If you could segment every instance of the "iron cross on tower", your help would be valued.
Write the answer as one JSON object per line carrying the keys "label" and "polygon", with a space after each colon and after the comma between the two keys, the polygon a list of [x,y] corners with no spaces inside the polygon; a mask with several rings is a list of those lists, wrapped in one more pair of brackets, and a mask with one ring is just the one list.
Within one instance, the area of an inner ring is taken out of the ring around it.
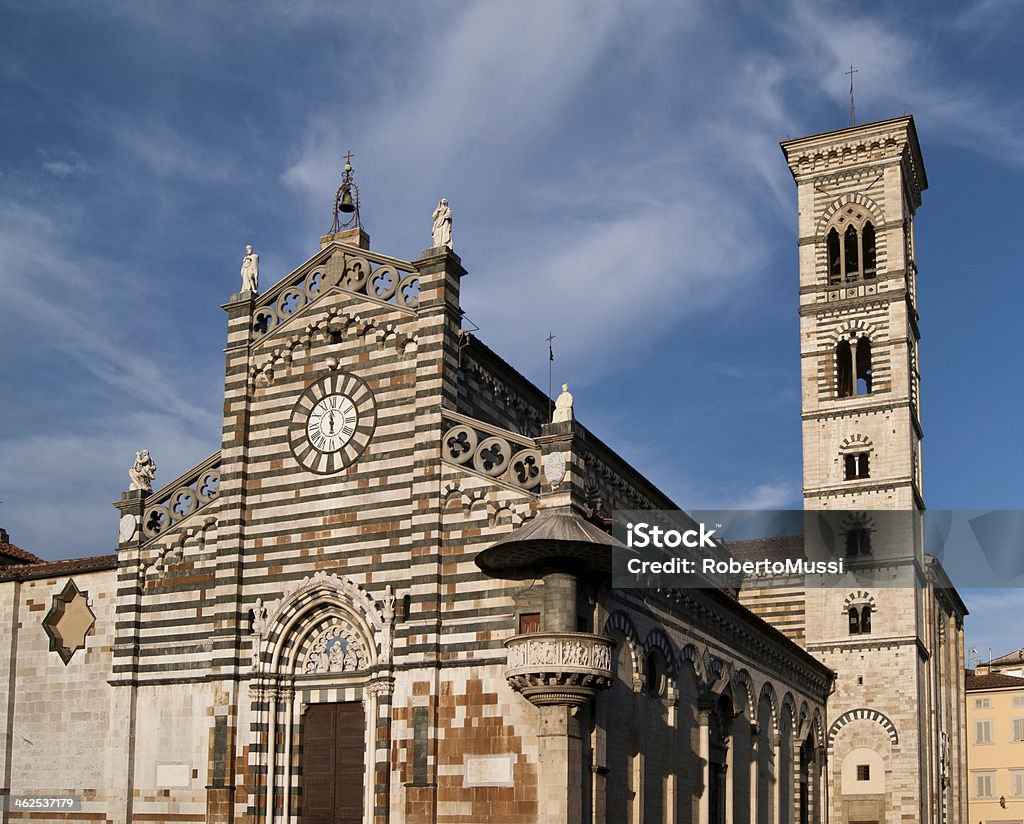
{"label": "iron cross on tower", "polygon": [[549,404],[549,421],[553,413],[552,390],[552,365],[554,358],[552,343],[556,336],[555,337],[551,331],[546,339],[548,344],[549,354],[548,368],[549,376],[548,396]]}
{"label": "iron cross on tower", "polygon": [[851,113],[851,128],[855,125],[854,93],[854,79],[853,74],[860,72],[851,64],[848,72],[843,73],[850,76],[850,91]]}

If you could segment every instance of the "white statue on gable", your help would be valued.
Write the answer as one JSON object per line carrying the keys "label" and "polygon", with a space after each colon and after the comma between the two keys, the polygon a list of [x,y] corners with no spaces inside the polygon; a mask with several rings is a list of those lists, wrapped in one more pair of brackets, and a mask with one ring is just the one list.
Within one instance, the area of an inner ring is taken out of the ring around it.
{"label": "white statue on gable", "polygon": [[242,291],[250,291],[254,292],[258,291],[259,263],[259,259],[258,254],[254,253],[252,245],[246,245],[246,253],[241,266]]}
{"label": "white statue on gable", "polygon": [[433,223],[433,247],[439,247],[446,246],[452,249],[452,213],[447,200],[442,197],[432,215]]}
{"label": "white statue on gable", "polygon": [[553,423],[570,422],[574,420],[573,405],[573,396],[568,390],[568,384],[563,384],[561,393],[556,400],[552,421]]}
{"label": "white statue on gable", "polygon": [[134,464],[129,471],[130,482],[129,491],[139,490],[147,492],[152,492],[152,482],[155,477],[156,466],[147,449],[136,452]]}

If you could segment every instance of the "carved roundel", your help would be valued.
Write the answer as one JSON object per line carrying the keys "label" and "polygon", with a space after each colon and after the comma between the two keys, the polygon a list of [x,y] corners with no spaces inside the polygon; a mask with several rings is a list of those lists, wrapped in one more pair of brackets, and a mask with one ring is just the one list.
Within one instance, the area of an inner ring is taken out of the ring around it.
{"label": "carved roundel", "polygon": [[310,471],[319,474],[332,474],[354,463],[364,451],[373,435],[376,424],[376,408],[374,396],[366,383],[356,376],[338,372],[332,372],[318,380],[306,390],[295,405],[290,416],[288,431],[289,446],[299,464]]}

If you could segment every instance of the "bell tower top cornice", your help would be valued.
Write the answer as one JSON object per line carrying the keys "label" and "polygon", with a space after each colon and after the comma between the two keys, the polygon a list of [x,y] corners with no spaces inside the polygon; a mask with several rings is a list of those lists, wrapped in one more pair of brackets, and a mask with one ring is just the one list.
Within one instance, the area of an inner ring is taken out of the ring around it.
{"label": "bell tower top cornice", "polygon": [[920,205],[921,194],[928,186],[926,174],[913,116],[905,116],[859,125],[785,141],[780,144],[795,180],[799,182],[859,167],[867,167],[898,161],[902,163],[906,184],[911,194],[915,210]]}

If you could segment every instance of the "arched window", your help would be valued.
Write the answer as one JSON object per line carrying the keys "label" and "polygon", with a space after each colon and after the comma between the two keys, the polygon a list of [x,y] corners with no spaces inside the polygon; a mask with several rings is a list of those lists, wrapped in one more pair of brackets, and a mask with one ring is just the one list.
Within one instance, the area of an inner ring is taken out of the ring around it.
{"label": "arched window", "polygon": [[833,227],[828,233],[826,246],[827,248],[827,261],[829,285],[835,285],[842,282],[842,269],[840,247],[840,237],[837,229]]}
{"label": "arched window", "polygon": [[874,278],[876,273],[876,248],[875,231],[872,223],[869,221],[864,224],[862,231],[862,250],[863,272],[865,278]]}
{"label": "arched window", "polygon": [[861,452],[859,453],[849,453],[844,456],[844,474],[846,480],[860,479],[869,477],[869,456],[867,452]]}
{"label": "arched window", "polygon": [[860,555],[867,555],[871,554],[870,531],[867,527],[853,527],[846,534],[846,553],[847,557],[856,557]]}
{"label": "arched window", "polygon": [[837,344],[835,352],[837,383],[837,396],[841,398],[849,397],[854,394],[854,381],[853,358],[850,343],[843,339]]}
{"label": "arched window", "polygon": [[870,394],[872,390],[872,368],[871,345],[870,341],[866,336],[862,336],[857,342],[856,357],[856,395]]}
{"label": "arched window", "polygon": [[647,656],[645,677],[648,693],[653,697],[660,697],[664,692],[666,684],[665,662],[660,652],[656,649],[652,649]]}
{"label": "arched window", "polygon": [[844,214],[828,230],[825,235],[827,282],[831,285],[855,282],[861,278],[875,278],[877,274],[877,234],[873,222],[867,219],[863,212],[851,207],[844,210]]}
{"label": "arched window", "polygon": [[872,608],[870,604],[850,606],[848,610],[849,631],[849,635],[869,634],[871,630]]}
{"label": "arched window", "polygon": [[851,224],[845,231],[844,238],[845,278],[846,282],[850,282],[857,279],[859,272],[859,260],[858,237],[856,228]]}
{"label": "arched window", "polygon": [[854,343],[842,339],[835,347],[836,387],[837,397],[841,398],[871,394],[873,388],[872,343],[867,336],[862,336]]}
{"label": "arched window", "polygon": [[854,606],[849,608],[848,614],[849,622],[849,634],[852,635],[860,634],[861,630],[860,615],[860,610],[858,607]]}

